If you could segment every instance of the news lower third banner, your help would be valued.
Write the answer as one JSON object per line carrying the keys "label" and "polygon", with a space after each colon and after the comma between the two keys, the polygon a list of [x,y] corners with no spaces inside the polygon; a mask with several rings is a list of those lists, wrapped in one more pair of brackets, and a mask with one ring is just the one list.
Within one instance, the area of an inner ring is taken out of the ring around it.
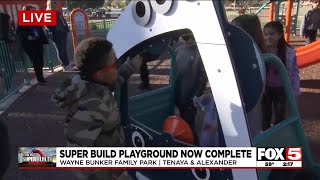
{"label": "news lower third banner", "polygon": [[125,147],[121,148],[111,147],[20,147],[18,155],[18,165],[20,169],[53,168],[61,168],[65,169],[72,168],[91,169],[95,168],[100,169],[177,169],[203,168],[212,169],[234,169],[238,168],[247,169],[298,169],[302,167],[302,148],[298,147],[287,147],[273,148],[265,147],[261,148],[251,147],[228,148],[224,147],[189,147],[179,148],[157,147]]}

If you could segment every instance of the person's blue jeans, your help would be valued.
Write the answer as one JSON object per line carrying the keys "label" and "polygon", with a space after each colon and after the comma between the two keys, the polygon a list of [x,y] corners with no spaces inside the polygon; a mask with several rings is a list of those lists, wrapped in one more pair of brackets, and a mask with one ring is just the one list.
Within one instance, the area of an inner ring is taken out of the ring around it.
{"label": "person's blue jeans", "polygon": [[54,45],[56,49],[58,58],[59,58],[61,64],[65,67],[69,65],[69,61],[67,49],[67,32],[57,31],[53,33],[52,41],[54,42]]}

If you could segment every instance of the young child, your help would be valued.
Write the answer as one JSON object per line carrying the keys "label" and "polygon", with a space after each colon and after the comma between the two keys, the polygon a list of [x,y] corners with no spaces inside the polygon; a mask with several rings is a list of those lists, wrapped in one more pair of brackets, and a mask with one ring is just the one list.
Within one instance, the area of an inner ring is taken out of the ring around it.
{"label": "young child", "polygon": [[[139,69],[142,60],[140,56],[127,60],[118,70],[117,58],[110,42],[101,38],[89,38],[82,41],[77,47],[75,51],[75,62],[80,73],[74,77],[65,81],[54,93],[52,97],[53,101],[58,104],[61,108],[68,108],[68,113],[65,124],[65,135],[67,142],[67,146],[76,147],[89,147],[96,146],[100,147],[117,146],[124,146],[124,135],[120,120],[120,113],[115,99],[112,94],[112,90],[115,83],[122,82]],[[78,171],[74,173],[80,178],[78,179],[111,180],[113,176],[119,177],[122,172],[112,171],[104,171]]]}
{"label": "young child", "polygon": [[316,41],[317,33],[318,29],[320,29],[320,0],[312,0],[310,1],[312,4],[312,9],[307,12],[301,22],[300,34],[306,38],[307,44],[309,44],[315,41]]}
{"label": "young child", "polygon": [[[278,21],[273,21],[268,23],[264,27],[264,33],[267,47],[267,51],[276,55],[281,59],[287,70],[291,81],[291,85],[294,93],[297,97],[300,93],[300,84],[299,71],[296,60],[295,50],[290,47],[284,38],[284,29],[282,24]],[[262,103],[263,103],[263,120],[264,124],[263,129],[265,130],[270,128],[273,109],[274,105],[275,123],[276,124],[285,119],[286,103],[286,96],[280,78],[279,74],[275,68],[271,65],[266,65],[266,84],[265,91]]]}

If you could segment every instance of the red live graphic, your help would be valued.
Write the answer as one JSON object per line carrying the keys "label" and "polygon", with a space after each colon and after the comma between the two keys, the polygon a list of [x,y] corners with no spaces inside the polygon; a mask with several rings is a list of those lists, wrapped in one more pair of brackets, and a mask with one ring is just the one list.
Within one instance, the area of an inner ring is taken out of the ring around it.
{"label": "red live graphic", "polygon": [[21,26],[55,26],[56,24],[56,11],[52,10],[19,10],[18,13],[18,25]]}

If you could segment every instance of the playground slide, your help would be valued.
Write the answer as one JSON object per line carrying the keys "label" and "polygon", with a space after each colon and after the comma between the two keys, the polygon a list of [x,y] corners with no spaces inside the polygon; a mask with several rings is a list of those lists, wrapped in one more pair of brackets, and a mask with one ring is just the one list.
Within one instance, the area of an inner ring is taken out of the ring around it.
{"label": "playground slide", "polygon": [[303,68],[314,64],[320,62],[320,40],[319,40],[315,42],[306,46],[301,47],[296,49],[297,60],[298,66],[299,68]]}

